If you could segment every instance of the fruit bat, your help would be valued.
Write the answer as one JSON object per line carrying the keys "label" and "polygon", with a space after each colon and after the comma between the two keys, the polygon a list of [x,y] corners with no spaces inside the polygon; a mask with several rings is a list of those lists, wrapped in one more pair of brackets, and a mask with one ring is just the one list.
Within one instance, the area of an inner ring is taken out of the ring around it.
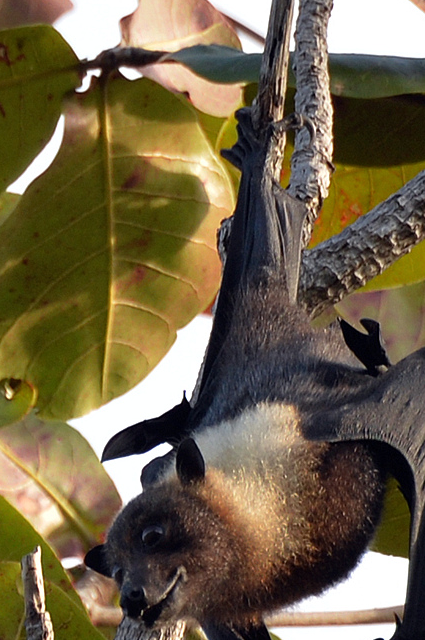
{"label": "fruit bat", "polygon": [[409,585],[403,622],[397,624],[394,640],[425,640],[425,535],[423,529],[425,466],[424,460],[425,406],[423,391],[425,376],[425,349],[391,367],[380,339],[378,323],[365,321],[366,335],[344,322],[321,330],[312,328],[307,316],[296,302],[305,206],[274,182],[268,166],[273,124],[265,143],[258,140],[248,107],[238,112],[238,142],[226,155],[241,171],[241,182],[217,306],[196,400],[192,405],[186,400],[158,418],[129,427],[112,438],[105,448],[103,460],[147,451],[164,441],[173,446],[169,453],[150,462],[142,473],[143,492],[122,510],[109,531],[106,543],[91,550],[86,557],[86,565],[117,580],[124,613],[151,628],[165,627],[181,619],[201,625],[210,640],[265,640],[269,637],[262,616],[335,584],[351,571],[370,542],[380,518],[387,474],[396,476],[412,512]]}

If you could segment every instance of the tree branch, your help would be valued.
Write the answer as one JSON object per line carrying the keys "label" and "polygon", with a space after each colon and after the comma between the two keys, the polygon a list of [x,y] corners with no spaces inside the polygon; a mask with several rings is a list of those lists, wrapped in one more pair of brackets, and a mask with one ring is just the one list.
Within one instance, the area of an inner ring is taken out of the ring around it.
{"label": "tree branch", "polygon": [[286,611],[270,616],[266,620],[267,624],[273,627],[312,626],[334,626],[362,624],[375,624],[394,623],[396,616],[402,619],[403,613],[403,606],[392,607],[354,611],[320,612],[294,612]]}
{"label": "tree branch", "polygon": [[307,219],[304,229],[304,247],[308,244],[314,223],[327,196],[333,169],[332,161],[333,147],[333,110],[330,91],[330,81],[328,69],[327,32],[329,18],[334,0],[300,0],[300,4],[295,37],[296,43],[293,66],[296,79],[295,112],[310,119],[315,129],[315,139],[309,144],[309,134],[304,127],[296,133],[294,150],[291,160],[291,176],[288,190],[291,195],[305,202],[308,210]]}
{"label": "tree branch", "polygon": [[182,640],[186,629],[186,623],[182,621],[177,622],[174,626],[154,630],[145,628],[144,624],[126,617],[124,617],[117,631],[115,638],[115,640]]}
{"label": "tree branch", "polygon": [[341,232],[309,251],[304,252],[300,282],[299,297],[312,315],[316,316],[382,272],[396,260],[409,252],[413,246],[425,239],[425,171],[422,171],[398,191]]}
{"label": "tree branch", "polygon": [[261,65],[257,97],[252,109],[252,118],[254,126],[258,131],[265,132],[271,122],[276,122],[282,119],[284,115],[284,104],[286,92],[289,58],[289,43],[293,14],[294,0],[273,0],[269,20],[268,30]]}

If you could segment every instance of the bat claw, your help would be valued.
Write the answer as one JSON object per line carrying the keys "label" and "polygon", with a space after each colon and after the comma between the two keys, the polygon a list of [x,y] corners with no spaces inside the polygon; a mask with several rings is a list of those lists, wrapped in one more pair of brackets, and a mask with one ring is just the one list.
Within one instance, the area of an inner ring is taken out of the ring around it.
{"label": "bat claw", "polygon": [[307,116],[295,112],[290,114],[278,122],[274,123],[273,125],[274,132],[278,134],[283,131],[293,130],[298,131],[306,127],[310,137],[308,148],[312,148],[316,139],[316,128],[312,120]]}

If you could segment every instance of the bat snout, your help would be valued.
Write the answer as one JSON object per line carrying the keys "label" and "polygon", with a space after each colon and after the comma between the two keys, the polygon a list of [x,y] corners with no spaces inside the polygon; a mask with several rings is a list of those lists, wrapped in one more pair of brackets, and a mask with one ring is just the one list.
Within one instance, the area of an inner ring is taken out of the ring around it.
{"label": "bat snout", "polygon": [[121,591],[120,605],[125,615],[131,618],[138,618],[147,607],[148,605],[144,589],[141,587],[136,587],[130,583],[127,583],[122,586]]}

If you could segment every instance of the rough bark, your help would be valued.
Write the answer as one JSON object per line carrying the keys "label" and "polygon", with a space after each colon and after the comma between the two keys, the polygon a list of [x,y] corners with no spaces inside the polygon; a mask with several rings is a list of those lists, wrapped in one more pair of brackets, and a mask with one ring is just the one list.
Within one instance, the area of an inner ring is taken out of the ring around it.
{"label": "rough bark", "polygon": [[410,251],[416,244],[425,239],[425,171],[423,171],[399,190],[364,216],[335,236],[311,250],[305,252],[301,272],[299,297],[312,315],[317,315],[382,272],[396,260]]}
{"label": "rough bark", "polygon": [[304,231],[304,246],[308,245],[314,222],[327,195],[333,170],[332,160],[333,148],[333,109],[331,99],[328,65],[327,38],[328,23],[334,0],[301,0],[300,4],[295,37],[296,43],[293,66],[296,79],[295,112],[311,120],[315,130],[315,137],[310,143],[308,131],[304,127],[296,133],[294,150],[291,160],[291,176],[288,190],[291,195],[303,201],[308,209],[307,220]]}
{"label": "rough bark", "polygon": [[54,635],[52,623],[50,615],[45,608],[45,596],[43,576],[41,561],[41,548],[37,546],[33,552],[23,557],[21,562],[24,591],[25,609],[25,624],[27,640],[54,640]]}

